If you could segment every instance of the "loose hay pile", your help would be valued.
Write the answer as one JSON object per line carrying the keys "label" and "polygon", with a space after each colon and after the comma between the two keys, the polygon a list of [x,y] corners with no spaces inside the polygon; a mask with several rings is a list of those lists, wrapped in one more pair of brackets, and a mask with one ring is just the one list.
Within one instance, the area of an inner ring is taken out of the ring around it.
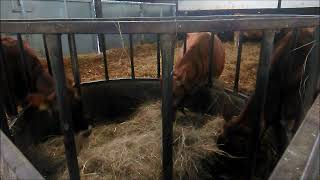
{"label": "loose hay pile", "polygon": [[[83,146],[78,156],[81,177],[85,179],[160,179],[162,166],[161,163],[162,142],[161,121],[161,102],[153,102],[142,105],[126,122],[115,124],[104,125],[94,128],[91,135],[84,145],[82,140],[78,140]],[[205,122],[200,128],[195,128],[192,124],[200,118],[196,115],[189,115],[188,118],[180,116],[174,125],[174,178],[179,180],[182,176],[191,179],[201,179],[210,177],[210,173],[201,161],[213,159],[215,155],[224,153],[217,148],[216,143],[217,138],[221,132],[223,124],[223,118],[213,117],[205,117]],[[54,138],[41,145],[38,149],[47,153],[54,159],[61,159],[64,155],[62,140],[61,138]],[[67,179],[68,175],[67,170],[64,164],[52,178],[55,179]]]}

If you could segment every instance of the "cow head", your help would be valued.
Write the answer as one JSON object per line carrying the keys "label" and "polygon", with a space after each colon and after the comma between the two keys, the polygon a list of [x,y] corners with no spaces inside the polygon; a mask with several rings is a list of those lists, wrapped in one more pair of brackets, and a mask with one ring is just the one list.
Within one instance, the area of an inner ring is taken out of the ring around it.
{"label": "cow head", "polygon": [[[186,79],[182,78],[178,78],[174,73],[173,78],[173,83],[172,81],[173,89],[173,105],[174,109],[176,109],[181,105],[183,97],[184,97],[185,93],[185,89],[183,81]],[[161,88],[163,87],[162,83],[163,83],[162,77],[160,77],[160,84]]]}
{"label": "cow head", "polygon": [[[37,90],[35,93],[31,93],[27,96],[26,100],[35,108],[36,108],[40,111],[47,111],[53,119],[57,120],[59,119],[58,112],[59,112],[58,105],[56,98],[56,94],[54,90],[54,84],[53,80],[49,74],[45,73],[37,79]],[[80,98],[71,81],[72,80],[67,79],[67,92],[66,97],[71,107],[72,117],[72,123],[75,133],[82,130],[86,130],[90,128],[88,118],[83,117],[82,108],[82,103]]]}

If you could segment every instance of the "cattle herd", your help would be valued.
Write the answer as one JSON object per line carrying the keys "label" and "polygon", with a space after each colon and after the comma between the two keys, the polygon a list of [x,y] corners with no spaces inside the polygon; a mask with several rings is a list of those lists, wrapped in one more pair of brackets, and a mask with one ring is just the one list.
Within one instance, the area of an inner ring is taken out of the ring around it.
{"label": "cattle herd", "polygon": [[[313,36],[314,28],[302,28],[295,35],[292,30],[283,30],[281,37],[274,42],[274,47],[271,59],[271,65],[269,69],[269,81],[267,89],[266,101],[262,119],[261,128],[264,130],[271,126],[275,128],[280,141],[279,151],[283,151],[284,146],[288,143],[291,134],[296,130],[298,122],[297,118],[302,105],[300,95],[300,90],[303,85],[301,81],[304,73],[304,69],[307,58],[313,47]],[[3,55],[0,59],[4,68],[5,73],[0,73],[7,78],[1,78],[8,86],[7,91],[3,91],[4,103],[5,112],[10,120],[15,116],[17,107],[11,106],[13,104],[26,109],[24,119],[25,123],[32,124],[36,128],[38,123],[45,123],[46,119],[59,121],[58,110],[54,88],[55,83],[52,77],[48,72],[41,64],[39,59],[26,42],[23,43],[24,55],[24,61],[21,61],[21,55],[19,45],[16,39],[9,37],[3,37],[1,40]],[[192,33],[187,34],[187,43],[186,52],[175,63],[173,77],[173,87],[174,107],[176,111],[179,106],[183,106],[183,100],[187,94],[192,94],[197,87],[207,85],[208,77],[208,73],[211,68],[211,72],[213,78],[219,78],[224,69],[225,61],[225,50],[222,43],[217,35],[214,36],[214,41],[211,40],[211,34],[206,32]],[[224,132],[220,140],[226,144],[231,143],[230,147],[236,142],[240,136],[250,136],[252,132],[250,128],[250,114],[256,110],[254,102],[257,97],[253,93],[240,115],[233,118],[225,124]],[[69,80],[66,82],[68,92],[66,97],[70,103],[72,111],[72,127],[75,133],[89,128],[89,120],[83,114],[81,100],[74,88],[73,84]],[[211,61],[212,67],[209,66],[209,47],[213,47],[213,53]],[[244,32],[247,37],[253,32],[248,33]],[[263,36],[257,33],[253,36]],[[211,41],[213,45],[208,45]]]}

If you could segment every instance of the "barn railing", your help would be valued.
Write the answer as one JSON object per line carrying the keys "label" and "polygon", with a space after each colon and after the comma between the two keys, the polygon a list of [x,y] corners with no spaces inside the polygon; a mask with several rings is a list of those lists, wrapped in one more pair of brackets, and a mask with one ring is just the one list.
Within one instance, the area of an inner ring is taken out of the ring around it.
{"label": "barn railing", "polygon": [[[152,18],[81,19],[48,19],[26,20],[1,20],[0,33],[19,34],[43,34],[47,51],[47,58],[50,63],[54,79],[57,83],[55,88],[60,112],[60,120],[63,128],[67,162],[70,176],[71,179],[79,179],[79,171],[74,140],[74,135],[69,123],[71,118],[71,113],[69,103],[64,99],[66,92],[66,84],[61,43],[61,34],[68,34],[69,43],[72,66],[76,87],[80,88],[79,68],[77,62],[76,44],[74,40],[74,34],[131,34],[150,33],[158,35],[157,47],[157,76],[159,79],[160,73],[160,50],[161,48],[162,66],[162,76],[163,80],[162,91],[162,124],[163,132],[162,136],[163,150],[163,179],[172,179],[173,165],[172,161],[173,125],[173,114],[172,77],[174,53],[175,41],[177,33],[197,32],[205,31],[214,33],[226,30],[231,31],[256,30],[263,30],[263,38],[259,64],[257,75],[257,80],[255,92],[258,96],[255,114],[251,115],[251,124],[255,134],[251,140],[251,162],[252,172],[254,169],[258,139],[258,135],[260,130],[258,125],[263,111],[266,92],[266,88],[268,83],[268,69],[273,47],[274,31],[283,28],[300,28],[304,27],[317,26],[317,34],[319,30],[320,17],[316,15],[245,15],[243,16],[222,16],[184,17]],[[306,99],[311,99],[317,77],[312,75],[313,78],[307,82],[309,90]],[[132,42],[131,45],[131,79],[135,78],[134,74]],[[319,68],[315,66],[308,66],[307,72],[311,72],[315,74],[319,74]],[[311,57],[310,63],[314,62],[316,65],[319,56],[314,53]],[[108,82],[108,69],[105,65],[105,78]],[[5,132],[9,132],[6,126],[2,126]],[[0,123],[5,124],[6,120],[2,118]],[[22,45],[21,38],[18,38],[21,47]],[[305,105],[309,107],[312,101]],[[314,40],[319,44],[318,39]]]}

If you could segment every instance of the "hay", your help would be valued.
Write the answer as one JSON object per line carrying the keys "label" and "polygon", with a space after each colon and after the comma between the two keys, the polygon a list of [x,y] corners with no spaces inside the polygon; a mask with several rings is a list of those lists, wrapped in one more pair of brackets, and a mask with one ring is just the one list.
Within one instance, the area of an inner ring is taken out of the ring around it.
{"label": "hay", "polygon": [[[81,151],[78,156],[80,174],[83,179],[160,179],[162,166],[161,163],[162,152],[161,139],[161,102],[150,102],[138,108],[136,112],[125,122],[117,124],[101,125],[93,129],[92,134],[84,144],[82,139],[77,136],[77,144],[82,143]],[[190,179],[201,179],[204,177],[210,177],[210,173],[201,161],[213,159],[215,155],[222,154],[216,145],[217,138],[221,132],[223,124],[223,118],[208,116],[204,117],[204,124],[198,128],[194,127],[194,123],[199,120],[199,116],[192,114],[186,117],[183,115],[178,115],[178,119],[174,125],[174,178],[179,179],[183,177]],[[35,148],[47,154],[53,161],[57,161],[64,157],[64,151],[61,137],[54,138]],[[68,179],[67,167],[64,165],[58,169],[55,175],[50,177],[54,179]]]}
{"label": "hay", "polygon": [[[242,61],[241,66],[239,87],[240,91],[248,94],[252,92],[255,87],[256,73],[260,50],[260,45],[257,43],[247,42],[243,44]],[[144,78],[148,77],[155,78],[157,77],[156,52],[156,44],[142,44],[134,46],[134,59],[135,73],[136,77]],[[81,79],[82,82],[86,82],[91,81],[104,79],[104,68],[102,58],[102,54],[97,54],[94,53],[90,54],[80,54],[78,55]],[[111,49],[107,50],[107,57],[109,76],[110,79],[127,78],[131,78],[130,61],[125,52],[129,50],[127,49],[117,48],[119,49]],[[223,80],[228,88],[233,88],[235,73],[237,49],[232,42],[225,42],[224,46],[226,50],[226,61],[225,68],[220,79]],[[72,77],[70,58],[66,55],[65,60],[66,73],[71,77]],[[175,51],[175,60],[179,56],[181,56],[182,49],[181,51],[182,44],[177,42],[177,47]],[[42,61],[44,66],[46,66],[46,61]]]}

